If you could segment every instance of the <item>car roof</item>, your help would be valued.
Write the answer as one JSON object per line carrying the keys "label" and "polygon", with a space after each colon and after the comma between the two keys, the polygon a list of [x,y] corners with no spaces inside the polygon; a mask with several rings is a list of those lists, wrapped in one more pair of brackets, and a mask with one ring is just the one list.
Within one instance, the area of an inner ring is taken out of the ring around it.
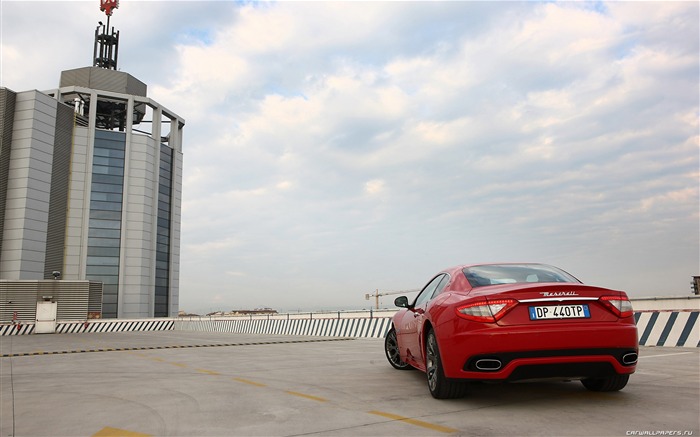
{"label": "car roof", "polygon": [[537,262],[485,262],[483,263],[476,263],[464,264],[453,266],[444,270],[445,272],[450,271],[461,270],[465,268],[473,267],[478,266],[501,265],[548,265],[543,263]]}

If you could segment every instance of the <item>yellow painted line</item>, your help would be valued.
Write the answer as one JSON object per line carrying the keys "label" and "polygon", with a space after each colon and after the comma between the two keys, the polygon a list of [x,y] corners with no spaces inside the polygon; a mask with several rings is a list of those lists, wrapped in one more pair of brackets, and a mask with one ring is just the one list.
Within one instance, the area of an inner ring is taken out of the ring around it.
{"label": "yellow painted line", "polygon": [[306,394],[293,391],[286,391],[286,393],[292,395],[317,401],[320,402],[328,402],[328,400],[324,398]]}
{"label": "yellow painted line", "polygon": [[430,423],[419,420],[379,411],[370,411],[367,413],[403,422],[435,431],[446,433],[454,433],[459,432],[459,430]]}
{"label": "yellow painted line", "polygon": [[120,429],[110,427],[106,427],[91,436],[93,437],[151,437],[151,434],[147,434],[141,433]]}
{"label": "yellow painted line", "polygon": [[205,369],[195,369],[199,372],[212,375],[221,375],[218,372]]}
{"label": "yellow painted line", "polygon": [[186,364],[174,362],[172,362],[168,363],[182,368],[187,368],[188,366]]}
{"label": "yellow painted line", "polygon": [[241,378],[233,378],[235,381],[251,385],[261,387],[265,387],[268,385],[261,383]]}

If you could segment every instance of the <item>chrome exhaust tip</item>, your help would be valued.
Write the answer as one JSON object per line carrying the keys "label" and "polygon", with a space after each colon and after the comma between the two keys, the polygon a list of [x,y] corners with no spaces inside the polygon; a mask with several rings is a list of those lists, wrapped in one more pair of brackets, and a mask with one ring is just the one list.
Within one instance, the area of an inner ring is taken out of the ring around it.
{"label": "chrome exhaust tip", "polygon": [[628,353],[622,356],[622,363],[626,365],[630,365],[635,364],[638,360],[638,354],[634,352],[630,353]]}
{"label": "chrome exhaust tip", "polygon": [[502,366],[501,360],[496,359],[480,359],[475,362],[476,369],[483,371],[495,371],[499,370]]}

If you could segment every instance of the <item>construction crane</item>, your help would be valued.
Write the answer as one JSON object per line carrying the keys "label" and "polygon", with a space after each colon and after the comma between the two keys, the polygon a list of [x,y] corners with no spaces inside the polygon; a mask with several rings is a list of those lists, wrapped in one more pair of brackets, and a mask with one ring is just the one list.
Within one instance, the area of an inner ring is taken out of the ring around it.
{"label": "construction crane", "polygon": [[373,294],[365,294],[365,299],[370,301],[370,297],[375,297],[375,309],[379,309],[379,296],[393,295],[410,293],[420,291],[420,289],[416,289],[397,291],[384,291],[380,293],[380,292],[377,288]]}

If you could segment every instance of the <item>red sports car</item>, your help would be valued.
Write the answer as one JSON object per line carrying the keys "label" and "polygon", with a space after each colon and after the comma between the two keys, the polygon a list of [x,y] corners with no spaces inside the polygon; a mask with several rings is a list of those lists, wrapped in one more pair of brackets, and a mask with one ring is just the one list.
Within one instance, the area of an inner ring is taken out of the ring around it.
{"label": "red sports car", "polygon": [[385,339],[385,351],[390,364],[397,369],[416,368],[426,373],[430,392],[434,398],[451,398],[464,396],[469,381],[511,381],[545,378],[579,379],[586,388],[593,391],[616,391],[625,387],[631,374],[635,371],[638,355],[638,337],[631,304],[626,293],[583,284],[573,276],[555,267],[541,264],[485,264],[454,267],[443,271],[431,279],[411,304],[404,295],[395,300],[396,306],[402,307],[393,318],[392,325]]}

